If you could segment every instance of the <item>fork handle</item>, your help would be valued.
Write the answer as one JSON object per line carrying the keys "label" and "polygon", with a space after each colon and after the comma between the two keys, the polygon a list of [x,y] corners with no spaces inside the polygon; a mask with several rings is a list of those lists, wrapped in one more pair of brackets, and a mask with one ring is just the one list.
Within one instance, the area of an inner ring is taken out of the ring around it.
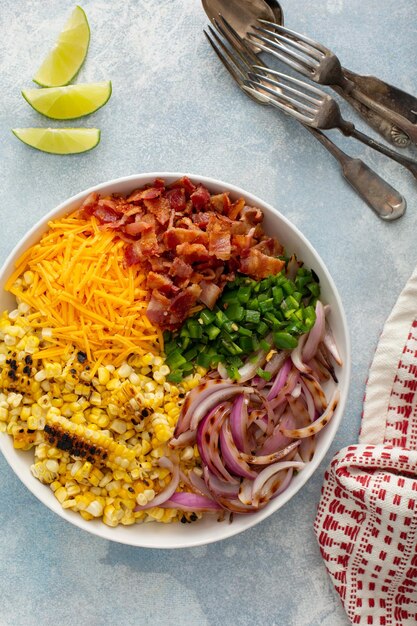
{"label": "fork handle", "polygon": [[410,144],[410,138],[397,126],[386,120],[386,118],[373,111],[355,98],[347,91],[340,86],[334,85],[332,88],[349,103],[366,122],[369,125],[387,141],[398,148],[407,148]]}
{"label": "fork handle", "polygon": [[388,221],[392,221],[402,216],[406,209],[406,201],[404,197],[365,163],[359,159],[350,157],[334,144],[328,137],[318,130],[308,127],[306,127],[316,138],[340,163],[344,177],[354,189],[375,212],[380,218]]}
{"label": "fork handle", "polygon": [[349,95],[375,113],[382,117],[388,122],[398,127],[408,136],[410,140],[417,144],[417,125],[402,115],[384,105],[360,90],[357,87],[353,81],[347,78],[341,72],[341,79],[338,85]]}
{"label": "fork handle", "polygon": [[[362,75],[356,73],[346,68],[342,68],[345,78],[355,85],[356,89],[380,104],[384,105],[389,109],[408,119],[413,123],[417,123],[417,98],[411,94],[404,91],[374,76]],[[400,148],[407,147],[410,143],[409,137],[397,126],[389,122],[385,118],[358,101],[341,88],[335,89],[348,100],[368,122],[372,126],[390,142]]]}
{"label": "fork handle", "polygon": [[406,156],[401,155],[388,147],[380,143],[367,135],[356,129],[352,123],[342,121],[344,122],[340,125],[340,129],[345,135],[353,137],[369,147],[381,153],[395,161],[410,171],[417,180],[417,161]]}
{"label": "fork handle", "polygon": [[394,111],[360,91],[358,88],[354,87],[350,92],[353,97],[367,107],[401,129],[416,145],[417,143],[417,125],[410,121],[410,120]]}

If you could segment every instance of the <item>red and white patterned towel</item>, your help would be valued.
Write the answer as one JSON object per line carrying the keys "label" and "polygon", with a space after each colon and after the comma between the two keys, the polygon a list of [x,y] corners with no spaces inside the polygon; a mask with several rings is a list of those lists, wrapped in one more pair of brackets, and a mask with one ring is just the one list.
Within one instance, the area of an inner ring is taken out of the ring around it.
{"label": "red and white patterned towel", "polygon": [[380,626],[415,626],[417,622],[417,269],[405,287],[384,327],[371,368],[367,384],[359,443],[343,449],[333,459],[326,473],[315,525],[315,530],[325,564],[352,623]]}

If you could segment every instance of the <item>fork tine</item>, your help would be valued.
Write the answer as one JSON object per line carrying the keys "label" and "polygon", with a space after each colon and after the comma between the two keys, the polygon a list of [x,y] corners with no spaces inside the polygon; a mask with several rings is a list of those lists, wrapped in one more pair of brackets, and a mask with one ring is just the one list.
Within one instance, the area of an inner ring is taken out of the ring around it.
{"label": "fork tine", "polygon": [[254,96],[257,97],[261,96],[265,101],[269,103],[273,106],[282,110],[290,116],[295,118],[301,122],[305,124],[309,124],[312,120],[309,116],[305,115],[283,103],[277,100],[275,91],[270,90],[266,87],[264,87],[265,91],[271,91],[275,97],[273,98],[263,93],[259,94],[259,89],[253,87],[258,85],[249,79],[248,84],[243,86],[243,89]]}
{"label": "fork tine", "polygon": [[253,64],[258,64],[262,62],[227,20],[220,14],[218,15],[225,28],[215,19],[212,20],[217,29],[228,42],[233,49],[237,52],[243,61],[247,64],[248,68]]}
{"label": "fork tine", "polygon": [[329,52],[328,48],[306,36],[298,33],[283,26],[273,22],[259,18],[257,21],[260,23],[270,26],[275,30],[281,34],[291,35],[296,38],[311,46],[324,54],[328,54]]}
{"label": "fork tine", "polygon": [[253,66],[253,69],[260,70],[263,76],[271,75],[275,76],[285,82],[289,82],[294,83],[298,86],[305,90],[317,95],[320,101],[324,100],[327,96],[326,92],[323,91],[311,84],[287,74],[282,73],[265,66]]}
{"label": "fork tine", "polygon": [[219,38],[214,30],[209,25],[208,29],[209,33],[205,30],[203,31],[210,44],[222,63],[241,88],[245,82],[246,76],[236,62],[236,59],[232,56],[227,48]]}
{"label": "fork tine", "polygon": [[287,36],[282,35],[275,31],[264,28],[260,26],[252,26],[253,29],[273,38],[274,41],[278,41],[285,45],[285,43],[296,49],[300,51],[306,55],[312,56],[318,63],[322,60],[324,55],[316,49],[309,45],[296,40],[291,38]]}
{"label": "fork tine", "polygon": [[249,32],[248,37],[256,43],[256,45],[264,51],[268,52],[304,75],[310,76],[315,68],[315,63],[298,54],[297,52],[291,50],[279,42],[273,41],[256,33]]}
{"label": "fork tine", "polygon": [[307,77],[311,77],[311,72],[302,65],[292,60],[282,53],[275,51],[273,51],[268,47],[261,43],[257,42],[257,47],[266,52],[270,52],[272,54],[277,58],[296,71],[302,74]]}
{"label": "fork tine", "polygon": [[[265,77],[255,74],[249,74],[248,79],[251,83],[255,83],[262,89],[275,96],[280,100],[287,102],[297,109],[309,114],[313,117],[317,112],[319,103],[311,98],[307,98],[305,99],[311,102],[316,106],[310,106],[302,102],[299,98],[304,98],[304,94],[294,89],[267,77]],[[268,87],[265,82],[275,87],[280,88],[280,91]],[[292,96],[287,93],[296,95],[296,98],[290,97]]]}
{"label": "fork tine", "polygon": [[279,88],[280,92],[286,91],[304,99],[314,105],[314,109],[309,107],[309,110],[316,112],[318,107],[321,105],[322,101],[317,99],[306,93],[304,93],[290,86],[278,81],[271,78],[265,74],[261,74],[250,72],[248,75],[249,79],[253,80],[254,76],[261,84],[264,81]]}

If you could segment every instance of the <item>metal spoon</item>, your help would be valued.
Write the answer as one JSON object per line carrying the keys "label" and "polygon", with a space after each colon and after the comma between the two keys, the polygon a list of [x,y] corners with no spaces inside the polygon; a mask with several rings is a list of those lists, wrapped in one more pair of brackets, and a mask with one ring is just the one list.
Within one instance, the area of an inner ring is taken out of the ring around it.
{"label": "metal spoon", "polygon": [[[241,37],[247,41],[254,49],[253,42],[247,38],[247,34],[259,18],[269,20],[283,25],[284,17],[282,8],[278,0],[202,0],[203,7],[211,22],[221,13]],[[356,85],[356,92],[361,92],[378,103],[384,105],[413,123],[417,123],[417,98],[373,76],[363,76],[342,68],[346,77]],[[345,98],[366,121],[370,125],[388,141],[398,147],[406,148],[411,143],[408,135],[395,125],[388,121],[381,115],[370,109],[351,94],[347,93],[335,86],[336,91]]]}
{"label": "metal spoon", "polygon": [[[284,24],[284,16],[280,5],[277,0],[202,0],[203,7],[207,15],[211,21],[218,18],[220,14],[232,25],[239,36],[245,39],[248,32],[256,22],[258,18],[270,20],[280,24]],[[251,47],[257,52],[259,49],[250,42]]]}

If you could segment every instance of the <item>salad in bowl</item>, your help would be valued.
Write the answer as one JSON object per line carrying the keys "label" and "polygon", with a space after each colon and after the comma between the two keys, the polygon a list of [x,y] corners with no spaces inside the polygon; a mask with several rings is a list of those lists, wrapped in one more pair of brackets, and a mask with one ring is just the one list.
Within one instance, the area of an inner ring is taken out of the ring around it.
{"label": "salad in bowl", "polygon": [[72,523],[105,538],[145,547],[183,547],[216,541],[248,528],[278,509],[306,482],[326,454],[341,418],[349,380],[349,341],[343,308],[330,275],[312,246],[282,215],[257,198],[233,186],[207,178],[166,172],[128,177],[97,186],[63,203],[32,229],[7,260],[0,277],[3,290],[0,315],[0,448],[19,477],[43,503]]}

